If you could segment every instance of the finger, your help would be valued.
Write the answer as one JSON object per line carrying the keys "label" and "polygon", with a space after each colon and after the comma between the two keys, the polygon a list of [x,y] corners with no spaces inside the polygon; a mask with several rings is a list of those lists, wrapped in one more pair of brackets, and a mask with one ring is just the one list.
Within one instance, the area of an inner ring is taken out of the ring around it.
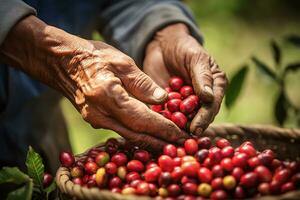
{"label": "finger", "polygon": [[215,93],[214,99],[212,103],[204,104],[203,105],[199,110],[197,114],[191,122],[190,131],[195,134],[198,135],[202,133],[214,119],[214,118],[219,111],[225,91],[227,84],[227,80],[224,72],[223,72],[219,69],[217,65],[213,65],[212,70],[214,82],[213,87],[214,95]]}
{"label": "finger", "polygon": [[165,118],[161,115],[157,113],[150,110],[146,105],[139,101],[131,97],[129,97],[125,90],[120,85],[116,85],[113,87],[111,87],[111,91],[112,97],[106,105],[110,111],[111,115],[118,121],[128,128],[135,132],[147,133],[152,136],[166,141],[172,143],[182,143],[184,139],[185,139],[189,136],[180,129],[171,121]]}
{"label": "finger", "polygon": [[204,102],[205,103],[212,102],[214,98],[213,89],[212,91],[213,84],[213,80],[212,73],[210,68],[212,60],[209,58],[210,59],[202,58],[204,59],[199,59],[199,62],[195,64],[196,65],[191,67],[191,77],[193,86],[195,90],[195,93],[200,97],[200,101]]}
{"label": "finger", "polygon": [[167,92],[156,84],[150,77],[143,72],[135,65],[130,65],[126,71],[125,72],[124,70],[122,74],[117,75],[121,80],[126,90],[138,99],[142,101],[143,102],[150,104],[159,104],[165,101],[167,97]]}
{"label": "finger", "polygon": [[[113,130],[120,135],[125,138],[132,143],[144,149],[149,149],[155,151],[161,151],[163,148],[167,143],[154,137],[144,134],[135,132],[130,130],[115,120],[110,118],[107,118],[105,121],[105,127],[101,126],[104,128],[112,129]],[[103,124],[103,119],[102,122],[101,124]]]}
{"label": "finger", "polygon": [[168,85],[168,80],[170,79],[170,75],[165,65],[163,58],[162,52],[157,47],[156,48],[152,48],[152,49],[147,51],[146,54],[143,65],[143,70],[147,75],[151,77],[153,81],[154,81],[160,86],[164,88],[166,88]]}

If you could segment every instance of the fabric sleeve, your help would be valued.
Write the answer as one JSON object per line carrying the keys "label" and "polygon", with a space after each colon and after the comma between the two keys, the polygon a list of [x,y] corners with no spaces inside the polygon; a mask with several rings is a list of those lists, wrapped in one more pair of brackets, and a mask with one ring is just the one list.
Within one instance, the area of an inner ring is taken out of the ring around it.
{"label": "fabric sleeve", "polygon": [[12,27],[21,19],[29,15],[34,14],[35,16],[36,12],[35,9],[27,5],[27,4],[20,0],[1,0],[0,3],[0,45],[1,45]]}
{"label": "fabric sleeve", "polygon": [[188,26],[191,34],[194,37],[201,43],[203,42],[202,36],[190,11],[181,1],[175,0],[146,0],[142,1],[138,0],[122,0],[120,1],[112,1],[100,15],[100,31],[106,41],[135,59],[136,62],[140,67],[143,62],[145,48],[156,32],[168,25],[181,22]]}

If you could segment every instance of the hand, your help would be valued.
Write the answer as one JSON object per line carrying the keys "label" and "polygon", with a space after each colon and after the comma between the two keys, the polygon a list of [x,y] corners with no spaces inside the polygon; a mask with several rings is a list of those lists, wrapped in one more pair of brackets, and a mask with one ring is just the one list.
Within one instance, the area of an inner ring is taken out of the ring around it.
{"label": "hand", "polygon": [[184,78],[185,82],[193,85],[195,92],[199,97],[202,105],[194,119],[193,119],[190,127],[190,131],[195,134],[198,135],[203,132],[214,119],[219,110],[227,83],[225,73],[221,71],[213,59],[206,51],[189,33],[187,27],[183,24],[174,24],[167,27],[156,33],[155,37],[148,45],[145,54],[144,65],[143,63],[144,70],[153,80],[161,86],[165,88],[168,84],[168,79],[173,75],[178,75]]}
{"label": "hand", "polygon": [[[161,149],[166,142],[176,143],[181,141],[188,136],[180,130],[175,124],[149,109],[143,102],[151,104],[157,104],[163,102],[167,96],[166,92],[162,89],[137,67],[132,59],[116,49],[102,42],[88,41],[72,35],[53,27],[48,26],[33,16],[22,21],[14,28],[5,41],[2,47],[2,58],[8,62],[63,93],[72,103],[81,114],[83,118],[95,128],[104,128],[111,129],[115,131],[125,138],[146,148]],[[16,38],[23,38],[22,42]]]}

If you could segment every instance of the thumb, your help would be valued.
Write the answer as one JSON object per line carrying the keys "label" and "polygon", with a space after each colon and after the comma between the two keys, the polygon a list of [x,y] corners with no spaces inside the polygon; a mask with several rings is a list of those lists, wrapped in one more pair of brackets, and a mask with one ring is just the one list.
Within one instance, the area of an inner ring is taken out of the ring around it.
{"label": "thumb", "polygon": [[167,92],[156,84],[150,77],[143,72],[136,66],[130,66],[131,70],[125,70],[128,72],[125,74],[118,78],[120,78],[123,84],[125,89],[134,96],[141,101],[145,103],[152,104],[159,104],[165,101],[167,97]]}

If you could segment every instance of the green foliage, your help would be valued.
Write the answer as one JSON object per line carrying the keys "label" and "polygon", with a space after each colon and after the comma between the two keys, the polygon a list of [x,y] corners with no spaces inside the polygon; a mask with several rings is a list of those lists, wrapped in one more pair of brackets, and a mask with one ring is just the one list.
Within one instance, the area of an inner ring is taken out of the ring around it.
{"label": "green foliage", "polygon": [[30,145],[27,155],[26,164],[27,168],[27,172],[29,176],[33,179],[34,187],[35,191],[39,194],[40,194],[44,191],[42,190],[43,186],[43,182],[44,166],[42,160],[42,159],[39,154],[34,151]]}
{"label": "green foliage", "polygon": [[27,171],[28,175],[19,170],[17,167],[3,167],[0,171],[0,184],[14,184],[16,189],[12,191],[7,191],[7,200],[18,200],[43,199],[48,199],[50,193],[56,189],[56,185],[54,181],[52,183],[49,187],[43,189],[43,184],[44,166],[40,155],[34,151],[32,147],[29,147],[26,160]]}
{"label": "green foliage", "polygon": [[225,100],[225,104],[227,108],[231,108],[232,104],[233,106],[238,97],[244,84],[246,76],[247,75],[249,70],[247,65],[246,65],[244,66],[243,66],[234,74],[229,82],[230,83],[227,89],[226,94]]}
{"label": "green foliage", "polygon": [[[278,86],[279,90],[279,94],[277,98],[276,102],[274,106],[274,116],[279,125],[282,126],[289,116],[289,110],[293,110],[296,114],[296,118],[300,116],[300,109],[291,103],[286,95],[285,80],[286,75],[290,72],[292,72],[300,69],[300,62],[290,63],[286,65],[282,65],[282,51],[280,47],[274,39],[270,43],[273,58],[276,71],[275,71],[263,61],[253,55],[251,59],[260,73],[264,76],[268,78],[272,81]],[[236,101],[242,89],[245,79],[247,75],[247,66],[242,66],[233,76],[230,82],[226,95],[225,104],[227,108],[231,108]],[[291,43],[297,47],[300,47],[300,36],[288,36],[285,40]],[[300,127],[300,118],[297,123]]]}

